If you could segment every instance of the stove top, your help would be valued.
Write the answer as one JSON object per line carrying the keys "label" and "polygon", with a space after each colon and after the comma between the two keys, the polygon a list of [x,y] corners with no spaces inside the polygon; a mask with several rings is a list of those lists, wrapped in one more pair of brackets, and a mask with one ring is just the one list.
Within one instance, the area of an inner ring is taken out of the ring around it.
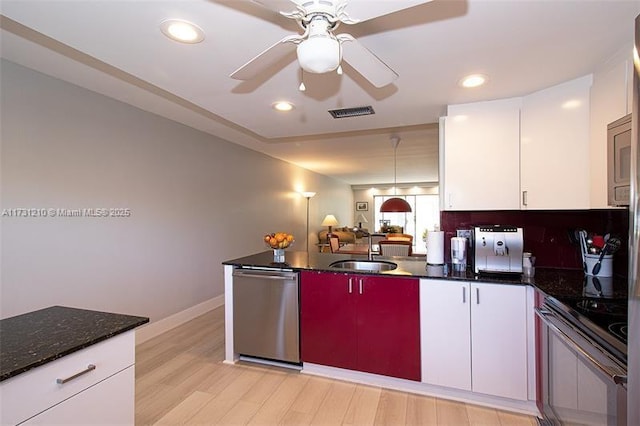
{"label": "stove top", "polygon": [[627,348],[627,300],[602,297],[580,296],[582,297],[550,297],[549,302],[567,319],[586,334],[597,341],[618,357],[626,362]]}
{"label": "stove top", "polygon": [[607,331],[619,340],[626,344],[627,343],[626,332],[623,332],[622,325],[626,331],[627,319],[627,301],[605,299],[599,298],[584,298],[575,303],[575,309],[596,325]]}

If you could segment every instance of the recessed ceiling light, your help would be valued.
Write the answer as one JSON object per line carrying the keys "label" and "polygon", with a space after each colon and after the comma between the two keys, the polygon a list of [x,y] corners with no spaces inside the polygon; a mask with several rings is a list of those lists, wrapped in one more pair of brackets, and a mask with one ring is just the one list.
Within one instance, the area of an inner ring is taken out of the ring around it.
{"label": "recessed ceiling light", "polygon": [[566,101],[562,104],[562,108],[565,109],[573,109],[577,108],[581,106],[581,104],[580,100],[574,99]]}
{"label": "recessed ceiling light", "polygon": [[287,101],[278,101],[280,102],[275,102],[272,106],[275,110],[283,112],[290,111],[294,108],[293,104]]}
{"label": "recessed ceiling light", "polygon": [[464,77],[461,81],[460,79],[459,85],[466,88],[471,88],[480,86],[486,83],[488,79],[487,76],[480,74],[474,74]]}
{"label": "recessed ceiling light", "polygon": [[188,21],[176,19],[167,19],[160,23],[160,28],[164,35],[173,40],[185,43],[195,44],[204,40],[205,36],[203,31],[200,27]]}

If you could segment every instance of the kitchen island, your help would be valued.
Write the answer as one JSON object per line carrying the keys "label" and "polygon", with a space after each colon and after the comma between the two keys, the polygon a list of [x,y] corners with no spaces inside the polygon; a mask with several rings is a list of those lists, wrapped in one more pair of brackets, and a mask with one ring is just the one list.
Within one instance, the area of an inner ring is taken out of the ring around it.
{"label": "kitchen island", "polygon": [[68,424],[72,422],[76,424],[134,424],[134,396],[135,328],[148,322],[149,318],[59,306],[53,306],[0,321],[0,398],[2,406],[0,424]]}
{"label": "kitchen island", "polygon": [[[340,269],[330,266],[333,262],[353,259],[366,261],[366,256],[287,251],[284,263],[274,263],[271,250],[225,262],[226,345],[225,362],[236,362],[239,355],[233,347],[233,271],[238,268],[294,271],[300,276],[300,310],[301,364],[302,372],[452,399],[535,415],[539,414],[536,404],[536,331],[534,310],[538,299],[547,296],[584,295],[590,284],[581,271],[538,268],[534,278],[524,278],[520,275],[475,275],[469,268],[463,272],[452,272],[451,267],[427,265],[424,258],[374,258],[395,263],[398,268],[378,272]],[[608,283],[612,292],[622,292],[623,279],[615,279]]]}

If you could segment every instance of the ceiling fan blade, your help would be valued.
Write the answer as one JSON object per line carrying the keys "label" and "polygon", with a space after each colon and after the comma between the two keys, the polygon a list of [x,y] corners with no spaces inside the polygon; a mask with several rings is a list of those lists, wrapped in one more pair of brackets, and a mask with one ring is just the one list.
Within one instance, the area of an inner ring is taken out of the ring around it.
{"label": "ceiling fan blade", "polygon": [[289,12],[296,9],[303,1],[301,0],[250,0],[254,3],[260,4],[262,6],[277,12]]}
{"label": "ceiling fan blade", "polygon": [[402,0],[404,1],[392,0],[375,1],[367,0],[346,0],[347,5],[345,9],[346,13],[357,22],[363,22],[377,17],[382,16],[422,4],[431,2],[433,0]]}
{"label": "ceiling fan blade", "polygon": [[338,39],[342,41],[343,56],[343,60],[350,65],[365,78],[372,83],[375,87],[380,88],[390,84],[398,78],[398,74],[387,65],[368,49],[351,36],[347,34],[339,34]]}
{"label": "ceiling fan blade", "polygon": [[273,45],[268,48],[232,73],[229,77],[239,80],[248,80],[253,78],[263,71],[276,63],[288,54],[296,49],[296,43],[300,41],[301,37],[298,35],[291,35],[285,37]]}

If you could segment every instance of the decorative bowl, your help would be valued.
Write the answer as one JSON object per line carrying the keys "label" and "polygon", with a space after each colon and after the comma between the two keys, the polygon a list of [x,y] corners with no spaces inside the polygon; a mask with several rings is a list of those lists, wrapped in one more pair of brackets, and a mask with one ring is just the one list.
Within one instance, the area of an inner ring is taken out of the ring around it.
{"label": "decorative bowl", "polygon": [[279,263],[285,263],[285,254],[284,250],[292,245],[295,241],[293,235],[283,232],[278,232],[276,233],[264,234],[266,235],[262,238],[269,248],[273,249],[274,253],[274,262]]}

